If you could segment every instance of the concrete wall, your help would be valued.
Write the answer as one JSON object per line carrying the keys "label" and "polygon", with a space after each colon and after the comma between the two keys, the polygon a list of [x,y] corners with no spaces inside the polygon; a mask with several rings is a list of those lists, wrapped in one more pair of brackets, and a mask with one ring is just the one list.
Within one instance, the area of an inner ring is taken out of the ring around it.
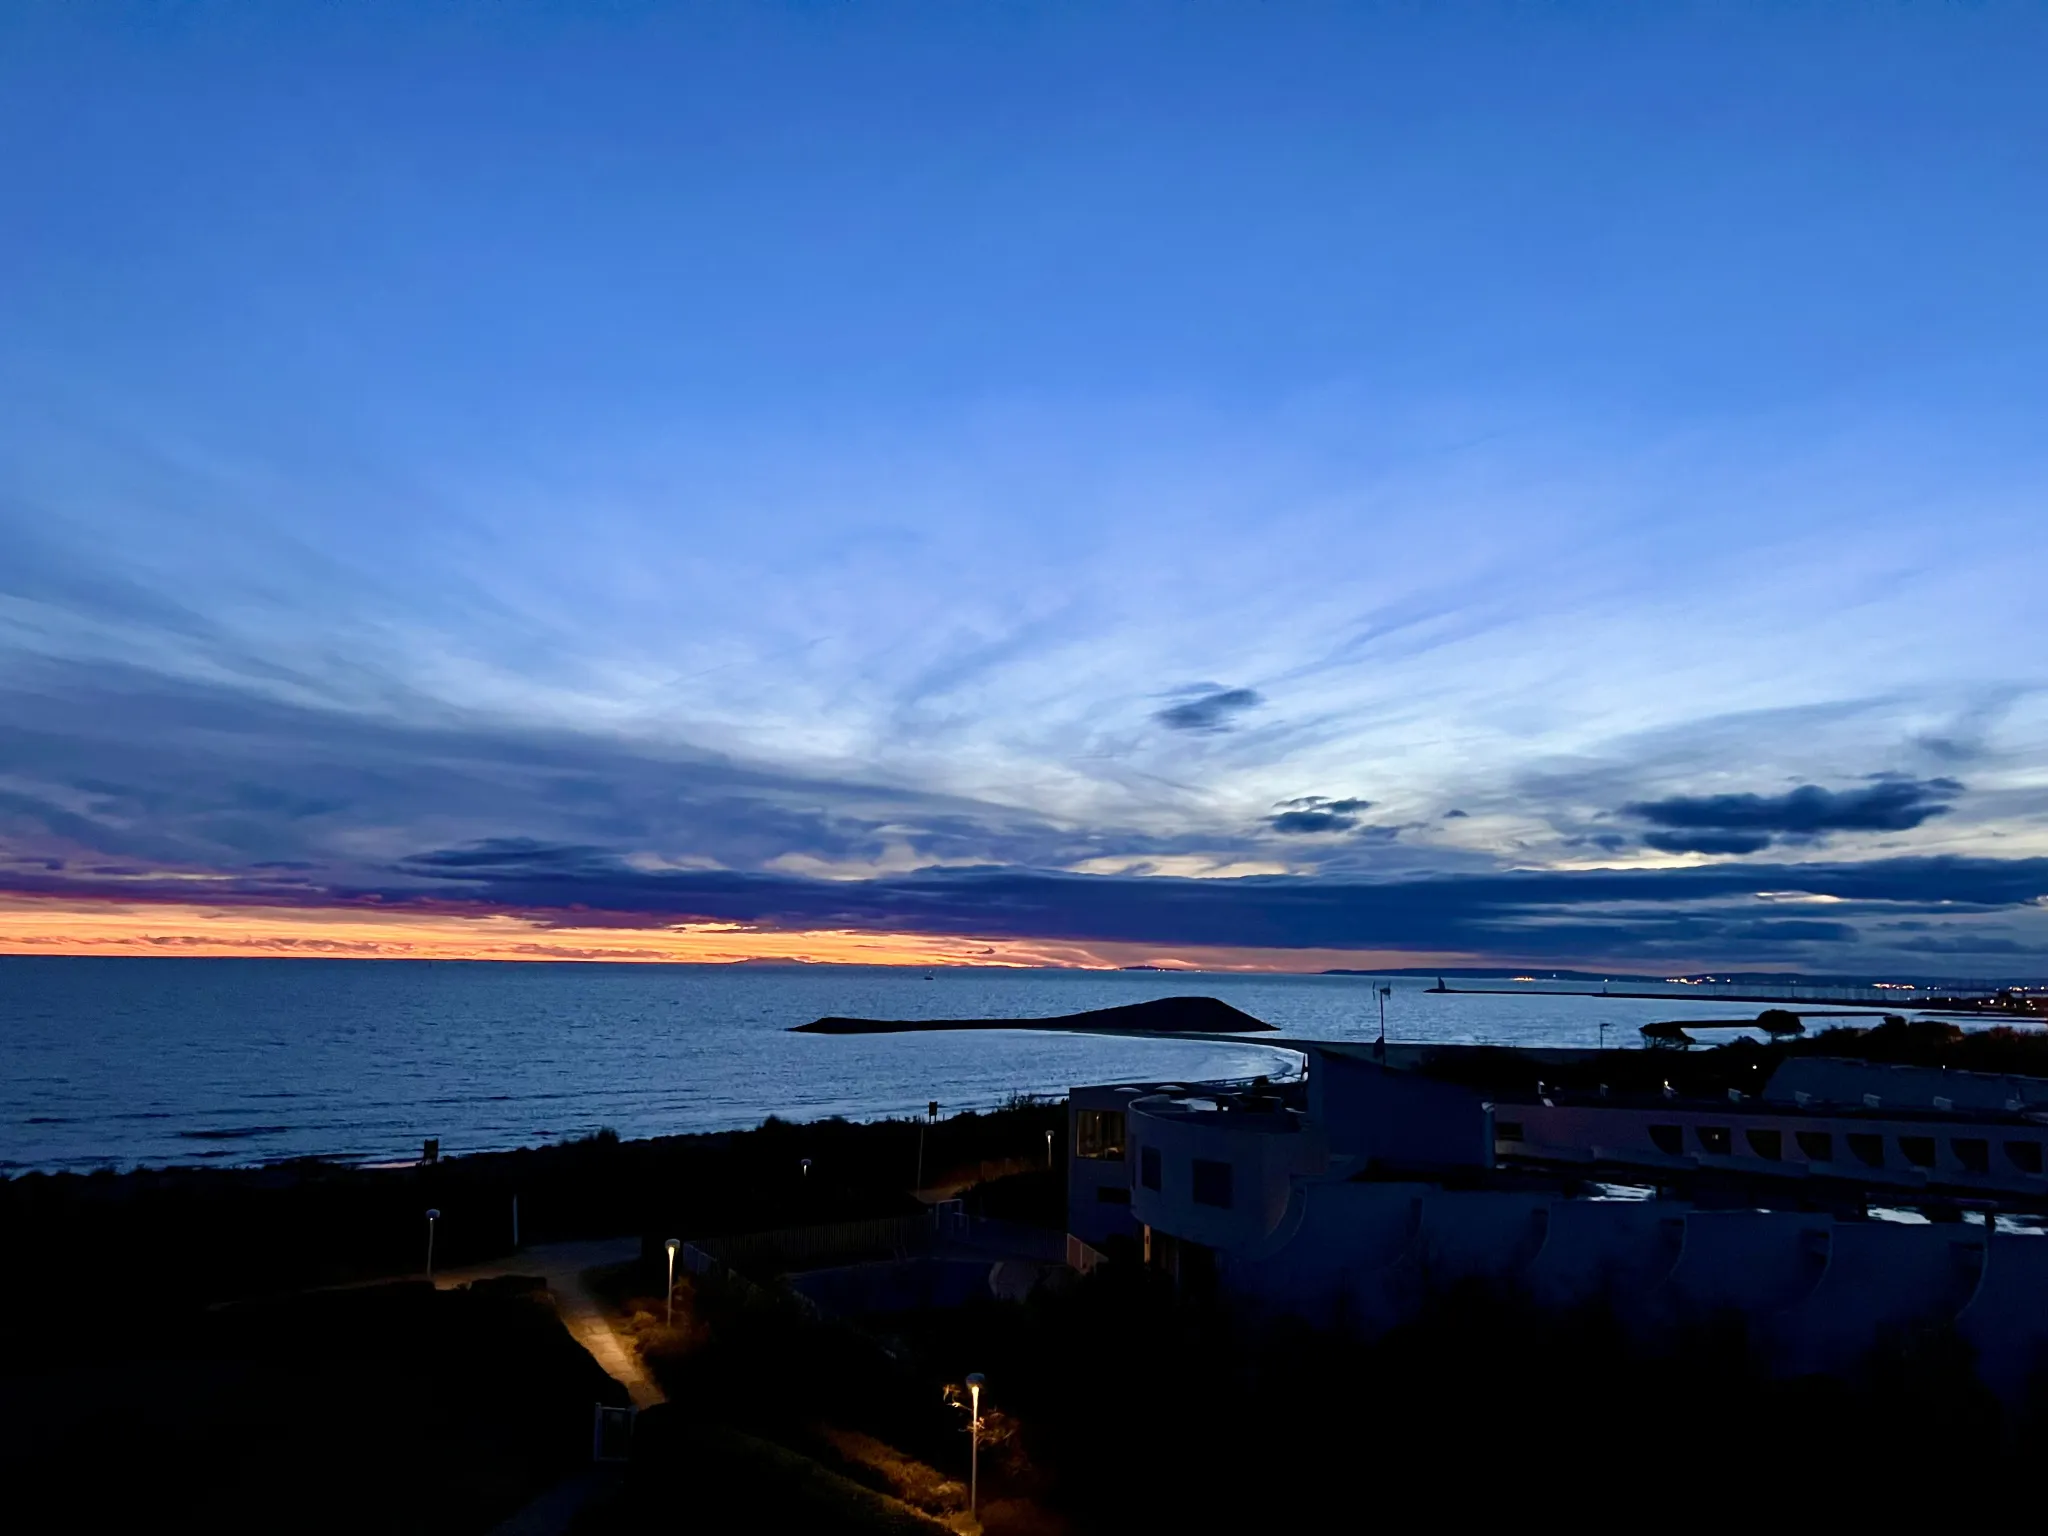
{"label": "concrete wall", "polygon": [[[1132,1190],[1132,1213],[1139,1222],[1211,1248],[1235,1250],[1256,1246],[1278,1227],[1286,1211],[1294,1175],[1312,1171],[1317,1149],[1290,1117],[1190,1110],[1156,1100],[1140,1100],[1131,1113],[1132,1158],[1137,1171]],[[1195,1201],[1194,1164],[1198,1160],[1226,1165],[1231,1171],[1232,1203],[1228,1209]],[[1157,1152],[1161,1176],[1159,1189],[1147,1189],[1143,1180],[1145,1150]]]}
{"label": "concrete wall", "polygon": [[[1797,1178],[1812,1172],[1842,1175],[1903,1188],[1921,1188],[1931,1182],[1988,1193],[2040,1193],[2048,1189],[2048,1161],[2041,1174],[2025,1172],[2006,1152],[2007,1141],[2048,1144],[2048,1134],[2026,1126],[1883,1117],[1867,1114],[1832,1116],[1790,1112],[1760,1100],[1748,1099],[1725,1107],[1608,1105],[1594,1103],[1500,1104],[1494,1114],[1497,1153],[1552,1161],[1626,1163],[1654,1172],[1661,1169],[1722,1168],[1742,1174]],[[1979,1173],[1969,1167],[1953,1145],[1958,1137],[1987,1142],[1988,1171]],[[1906,1156],[1901,1137],[1920,1137],[1933,1141],[1934,1166],[1918,1166]],[[1868,1166],[1851,1150],[1850,1134],[1878,1137],[1881,1165]],[[1653,1125],[1676,1126],[1680,1133],[1681,1152],[1674,1156],[1659,1148],[1650,1131]],[[1798,1141],[1801,1131],[1830,1136],[1830,1158],[1816,1161]],[[1775,1133],[1778,1158],[1762,1156],[1748,1135],[1751,1130]],[[1727,1131],[1729,1151],[1710,1151],[1701,1129]],[[1506,1139],[1511,1128],[1520,1130],[1520,1140]]]}
{"label": "concrete wall", "polygon": [[1731,1309],[1758,1320],[1805,1302],[1818,1285],[1826,1267],[1832,1219],[1824,1214],[1754,1210],[1694,1210],[1686,1216],[1681,1254],[1670,1274],[1649,1297],[1652,1305],[1673,1320]]}
{"label": "concrete wall", "polygon": [[1519,1275],[1544,1245],[1550,1209],[1559,1202],[1549,1195],[1507,1191],[1433,1191],[1424,1198],[1417,1259],[1428,1281],[1440,1284],[1469,1279],[1508,1281]]}
{"label": "concrete wall", "polygon": [[1421,1233],[1423,1202],[1434,1186],[1417,1183],[1362,1183],[1307,1182],[1299,1188],[1300,1216],[1292,1239],[1270,1255],[1226,1254],[1220,1259],[1223,1283],[1234,1295],[1270,1309],[1291,1312],[1325,1324],[1346,1323],[1371,1329],[1392,1325],[1403,1299],[1398,1277],[1410,1260]]}
{"label": "concrete wall", "polygon": [[1068,1231],[1099,1250],[1116,1237],[1136,1239],[1140,1228],[1130,1206],[1130,1192],[1136,1180],[1127,1128],[1125,1157],[1113,1161],[1079,1156],[1078,1125],[1083,1110],[1128,1112],[1128,1105],[1147,1089],[1134,1085],[1076,1087],[1069,1092],[1067,1136],[1068,1158]]}
{"label": "concrete wall", "polygon": [[1602,1297],[1644,1296],[1668,1276],[1682,1253],[1686,1204],[1663,1201],[1559,1200],[1550,1209],[1545,1244],[1524,1274],[1523,1282],[1533,1299],[1544,1306],[1572,1306]]}
{"label": "concrete wall", "polygon": [[1485,1101],[1476,1090],[1385,1068],[1375,1063],[1310,1047],[1308,1070],[1309,1119],[1327,1139],[1331,1157],[1353,1159],[1359,1166],[1421,1171],[1492,1167],[1494,1161],[1492,1123]]}
{"label": "concrete wall", "polygon": [[1914,1226],[1876,1221],[1833,1224],[1826,1269],[1814,1291],[1802,1304],[1768,1321],[1764,1342],[1776,1367],[1788,1374],[1829,1373],[1850,1370],[1872,1343],[1889,1330],[1950,1322],[1978,1290],[1985,1264],[1984,1228],[1957,1224]]}
{"label": "concrete wall", "polygon": [[2048,1362],[2048,1237],[1999,1233],[1988,1238],[1984,1272],[1976,1292],[1954,1321],[1958,1333],[1977,1353],[1980,1377],[2011,1405],[2022,1401],[2031,1374]]}

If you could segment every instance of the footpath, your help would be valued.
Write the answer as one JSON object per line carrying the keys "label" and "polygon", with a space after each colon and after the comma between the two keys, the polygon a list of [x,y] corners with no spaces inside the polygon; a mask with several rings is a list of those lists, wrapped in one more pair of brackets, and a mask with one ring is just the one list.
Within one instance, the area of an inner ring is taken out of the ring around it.
{"label": "footpath", "polygon": [[664,1401],[662,1390],[646,1370],[630,1341],[618,1332],[602,1301],[588,1290],[582,1278],[586,1270],[637,1260],[641,1250],[638,1238],[534,1246],[490,1263],[437,1272],[435,1286],[444,1289],[506,1275],[537,1276],[546,1282],[565,1327],[611,1377],[625,1387],[635,1408],[648,1408]]}
{"label": "footpath", "polygon": [[[583,1279],[584,1271],[636,1260],[641,1252],[638,1238],[534,1246],[490,1263],[436,1272],[435,1287],[445,1289],[507,1275],[543,1278],[565,1327],[607,1374],[626,1389],[635,1408],[645,1409],[666,1400],[630,1342],[618,1332],[603,1302],[590,1292]],[[568,1530],[585,1505],[617,1483],[617,1468],[593,1467],[542,1493],[492,1531],[492,1536],[558,1536]]]}

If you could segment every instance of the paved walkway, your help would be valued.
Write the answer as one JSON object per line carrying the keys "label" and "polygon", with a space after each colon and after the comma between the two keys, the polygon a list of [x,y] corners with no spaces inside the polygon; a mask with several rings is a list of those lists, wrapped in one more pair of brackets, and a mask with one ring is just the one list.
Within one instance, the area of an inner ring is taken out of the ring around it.
{"label": "paved walkway", "polygon": [[490,1263],[437,1272],[436,1287],[447,1288],[478,1280],[507,1275],[538,1276],[545,1279],[565,1327],[611,1377],[626,1388],[635,1407],[646,1408],[664,1401],[664,1393],[646,1370],[630,1340],[618,1331],[602,1300],[589,1292],[581,1277],[584,1270],[636,1260],[641,1252],[638,1238],[534,1246]]}

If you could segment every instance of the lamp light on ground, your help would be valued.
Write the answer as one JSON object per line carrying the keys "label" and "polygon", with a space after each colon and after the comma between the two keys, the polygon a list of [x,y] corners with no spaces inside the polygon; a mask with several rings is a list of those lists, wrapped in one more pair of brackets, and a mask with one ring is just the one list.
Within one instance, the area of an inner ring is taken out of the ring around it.
{"label": "lamp light on ground", "polygon": [[681,1245],[679,1239],[672,1237],[666,1240],[665,1246],[667,1257],[667,1288],[665,1294],[665,1327],[672,1327],[674,1271],[677,1254]]}
{"label": "lamp light on ground", "polygon": [[425,1269],[427,1279],[432,1283],[434,1271],[434,1245],[436,1225],[441,1214],[437,1208],[428,1208],[425,1213],[427,1224],[426,1257]]}
{"label": "lamp light on ground", "polygon": [[985,1383],[985,1376],[979,1372],[970,1374],[964,1379],[970,1394],[970,1425],[971,1447],[970,1480],[970,1519],[978,1522],[978,1454],[981,1419],[979,1408],[980,1393]]}

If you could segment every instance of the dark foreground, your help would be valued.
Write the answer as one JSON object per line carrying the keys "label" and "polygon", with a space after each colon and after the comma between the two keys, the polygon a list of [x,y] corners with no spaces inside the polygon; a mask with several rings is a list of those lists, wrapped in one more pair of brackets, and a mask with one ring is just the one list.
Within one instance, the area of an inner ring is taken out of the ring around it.
{"label": "dark foreground", "polygon": [[[0,1221],[11,1238],[0,1379],[0,1471],[18,1508],[62,1506],[55,1528],[97,1528],[131,1517],[153,1529],[485,1532],[550,1488],[589,1484],[570,1527],[589,1536],[656,1530],[963,1531],[967,1449],[960,1383],[984,1372],[983,1518],[988,1531],[1318,1530],[1404,1516],[1518,1523],[1536,1515],[1671,1520],[1684,1512],[1850,1515],[1961,1503],[1978,1519],[2031,1500],[2048,1434],[2041,1400],[2007,1411],[1976,1386],[1965,1350],[1941,1333],[1889,1338],[1849,1381],[1771,1378],[1734,1324],[1713,1324],[1648,1353],[1602,1308],[1551,1316],[1484,1288],[1443,1292],[1414,1323],[1373,1340],[1330,1324],[1252,1318],[1171,1285],[1125,1250],[1087,1279],[1055,1273],[1025,1301],[825,1318],[794,1302],[772,1272],[683,1283],[674,1327],[663,1323],[660,1240],[915,1214],[916,1125],[768,1125],[752,1133],[628,1143],[611,1140],[385,1172],[323,1168],[16,1179],[0,1188]],[[315,1289],[420,1267],[425,1207],[443,1211],[437,1261],[450,1266],[504,1255],[515,1192],[529,1243],[637,1232],[643,1258],[596,1278],[670,1401],[641,1415],[631,1463],[591,1477],[591,1405],[623,1398],[529,1289],[512,1280],[435,1293],[419,1282]],[[1042,1166],[1059,1108],[1025,1105],[943,1122],[926,1133],[926,1182],[961,1187],[970,1206],[1015,1223],[1062,1224],[1065,1169]]]}

